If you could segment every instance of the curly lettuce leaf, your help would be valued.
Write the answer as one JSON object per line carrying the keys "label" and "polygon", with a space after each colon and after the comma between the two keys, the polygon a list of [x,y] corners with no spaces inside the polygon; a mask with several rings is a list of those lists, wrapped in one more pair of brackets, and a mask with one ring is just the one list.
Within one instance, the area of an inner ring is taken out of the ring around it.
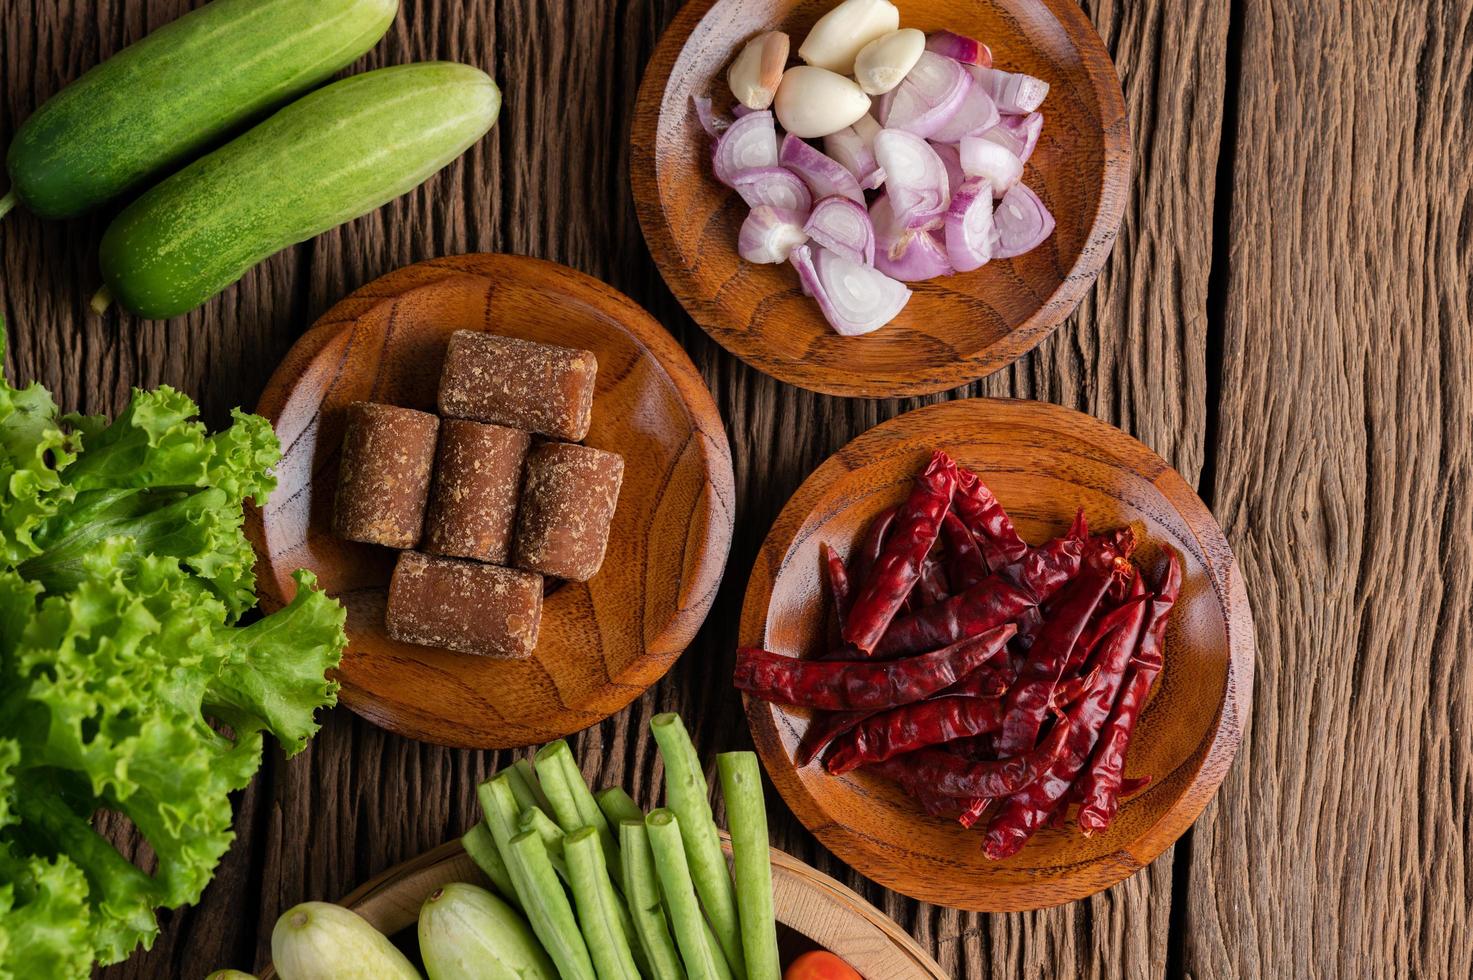
{"label": "curly lettuce leaf", "polygon": [[[70,500],[71,490],[62,486],[60,474],[74,456],[75,438],[61,427],[57,408],[49,393],[37,383],[22,389],[14,388],[0,375],[0,559],[9,566],[38,552],[33,538],[38,529]],[[5,347],[4,322],[0,317],[0,365],[3,365]]]}

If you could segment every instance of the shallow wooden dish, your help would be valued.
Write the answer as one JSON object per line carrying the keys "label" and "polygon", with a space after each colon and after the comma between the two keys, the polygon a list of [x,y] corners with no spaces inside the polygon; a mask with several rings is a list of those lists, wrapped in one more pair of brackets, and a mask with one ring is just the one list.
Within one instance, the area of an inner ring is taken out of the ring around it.
{"label": "shallow wooden dish", "polygon": [[784,800],[820,841],[859,873],[918,900],[979,911],[1019,911],[1051,906],[1090,895],[1123,879],[1154,859],[1190,825],[1214,794],[1237,750],[1250,707],[1254,661],[1251,615],[1242,578],[1220,528],[1187,483],[1147,447],[1107,424],[1059,406],[1029,401],[979,399],[945,402],[900,416],[858,437],[819,467],[786,505],[760,551],[746,592],[739,643],[799,656],[819,648],[828,615],[820,571],[820,543],[828,542],[846,554],[877,512],[903,500],[931,452],[940,447],[983,477],[1033,544],[1062,532],[1081,505],[1093,530],[1132,524],[1141,543],[1135,558],[1153,581],[1163,563],[1163,543],[1182,553],[1185,575],[1182,595],[1170,620],[1165,667],[1137,728],[1127,760],[1127,776],[1152,776],[1148,789],[1125,802],[1108,833],[1085,839],[1074,827],[1042,831],[1014,858],[992,863],[981,854],[980,831],[928,816],[889,782],[862,772],[832,778],[816,760],[798,770],[794,754],[807,725],[808,712],[747,700],[747,712],[758,751]]}
{"label": "shallow wooden dish", "polygon": [[[408,736],[451,746],[489,748],[541,743],[592,725],[625,706],[666,671],[694,636],[714,601],[733,531],[731,452],[716,408],[692,362],[669,334],[634,302],[592,278],[550,262],[507,255],[465,255],[406,267],[365,286],[335,306],[294,347],[272,377],[258,409],[275,427],[284,448],[277,490],[264,510],[248,515],[248,530],[258,554],[259,589],[270,607],[292,595],[291,570],[306,566],[348,607],[349,647],[339,672],[344,703],[376,724]],[[481,329],[592,350],[600,363],[588,444],[625,455],[625,475],[605,562],[591,582],[562,584],[548,595],[536,655],[525,661],[495,660],[395,642],[384,631],[386,588],[397,552],[338,540],[330,530],[345,406],[360,399],[433,410],[447,337],[457,329]]]}
{"label": "shallow wooden dish", "polygon": [[790,265],[760,266],[742,261],[736,251],[738,231],[749,210],[737,194],[720,184],[710,172],[710,142],[692,111],[692,95],[710,94],[718,107],[732,103],[724,71],[746,40],[767,29],[788,31],[795,52],[811,25],[838,0],[693,0],[683,8],[660,41],[642,82],[632,133],[632,182],[639,218],[653,256],[673,292],[697,322],[718,342],[752,366],[789,383],[830,394],[871,397],[914,395],[952,388],[998,370],[1034,347],[1072,312],[1091,285],[1111,249],[1123,214],[1130,172],[1129,133],[1120,81],[1098,34],[1074,0],[898,0],[902,26],[933,30],[945,28],[987,41],[1000,68],[1026,72],[1050,82],[1043,135],[1023,177],[1055,213],[1059,225],[1047,241],[1026,256],[993,262],[974,272],[913,285],[916,292],[898,320],[865,337],[843,338],[828,328],[816,304],[802,293]]}
{"label": "shallow wooden dish", "polygon": [[[775,847],[772,851],[775,910],[780,926],[779,943],[784,952],[820,947],[833,951],[870,980],[946,980],[946,974],[899,926],[850,889]],[[355,890],[340,903],[361,915],[376,928],[390,936],[415,925],[421,904],[438,888],[450,882],[470,882],[489,888],[488,881],[455,840],[390,870]],[[277,975],[269,964],[260,979],[271,980]],[[729,854],[729,841],[723,831],[723,843]]]}

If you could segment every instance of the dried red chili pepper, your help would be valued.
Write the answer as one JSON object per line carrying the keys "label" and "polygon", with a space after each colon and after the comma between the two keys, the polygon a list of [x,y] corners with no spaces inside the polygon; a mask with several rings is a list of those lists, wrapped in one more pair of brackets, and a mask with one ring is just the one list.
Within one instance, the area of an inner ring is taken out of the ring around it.
{"label": "dried red chili pepper", "polygon": [[1131,573],[1131,566],[1123,559],[1116,559],[1119,564],[1111,569],[1100,569],[1091,565],[1061,594],[1051,615],[1025,660],[1018,681],[1009,691],[1006,712],[998,744],[999,754],[1006,756],[1018,755],[1035,745],[1063,670],[1087,622],[1101,601],[1115,576]]}
{"label": "dried red chili pepper", "polygon": [[1002,699],[990,699],[946,697],[931,699],[901,706],[878,714],[861,722],[834,742],[825,764],[827,771],[834,775],[920,749],[995,730],[1002,724]]}
{"label": "dried red chili pepper", "polygon": [[796,763],[800,767],[806,766],[824,750],[833,740],[884,709],[841,712],[815,712],[804,733],[795,754]]}
{"label": "dried red chili pepper", "polygon": [[994,798],[1016,794],[1033,784],[1056,763],[1069,740],[1070,726],[1062,720],[1037,747],[1021,755],[985,762],[969,762],[941,749],[923,749],[877,763],[879,770],[888,775],[893,772],[908,772],[910,778],[924,785],[937,794],[973,800],[982,797]]}
{"label": "dried red chili pepper", "polygon": [[919,577],[922,564],[937,539],[942,518],[949,508],[956,482],[956,466],[946,454],[937,451],[919,478],[909,498],[896,514],[892,531],[872,569],[856,595],[843,636],[844,640],[866,655],[872,653]]}
{"label": "dried red chili pepper", "polygon": [[968,805],[957,818],[958,822],[966,829],[970,829],[976,824],[992,801],[990,797],[977,797],[963,801]]}
{"label": "dried red chili pepper", "polygon": [[1153,684],[1164,663],[1162,649],[1169,614],[1179,595],[1182,576],[1180,560],[1173,551],[1161,586],[1150,602],[1139,650],[1125,680],[1120,694],[1101,732],[1088,768],[1080,781],[1079,789],[1082,806],[1077,819],[1081,831],[1087,836],[1107,829],[1118,810],[1124,775],[1125,759],[1133,730]]}
{"label": "dried red chili pepper", "polygon": [[990,490],[976,475],[964,469],[959,469],[954,506],[961,520],[972,533],[990,570],[998,570],[1021,559],[1028,550],[1028,545],[1019,536],[1011,519]]}
{"label": "dried red chili pepper", "polygon": [[829,588],[839,628],[842,633],[852,599],[850,582],[843,559],[830,545],[824,543],[825,563]]}
{"label": "dried red chili pepper", "polygon": [[1015,681],[1017,676],[1010,664],[993,661],[975,670],[954,684],[938,692],[938,696],[991,697],[1003,697]]}
{"label": "dried red chili pepper", "polygon": [[943,517],[942,532],[947,547],[948,565],[948,578],[953,592],[961,592],[977,584],[988,576],[988,568],[983,555],[972,533],[952,509]]}
{"label": "dried red chili pepper", "polygon": [[1015,630],[1009,623],[985,633],[920,656],[885,662],[849,662],[802,660],[758,649],[738,648],[734,678],[735,687],[761,700],[833,711],[886,709],[918,701],[959,681],[1000,653]]}
{"label": "dried red chili pepper", "polygon": [[[1123,588],[1118,580],[1112,583],[1104,602],[1099,606],[1077,641],[1065,666],[1064,675],[1088,673],[1087,663],[1093,654],[1098,655],[1100,642],[1110,626],[1109,614],[1129,602],[1147,596],[1143,578],[1137,573],[1123,577]],[[1113,601],[1111,596],[1116,593],[1121,593]]]}
{"label": "dried red chili pepper", "polygon": [[1008,797],[991,817],[984,839],[984,852],[990,859],[999,860],[1017,853],[1034,833],[1051,819],[1087,762],[1099,734],[1113,706],[1140,636],[1146,612],[1146,601],[1137,601],[1123,608],[1122,621],[1109,631],[1094,682],[1066,716],[1070,733],[1060,753],[1040,778],[1023,790]]}
{"label": "dried red chili pepper", "polygon": [[880,512],[872,521],[852,556],[849,570],[852,585],[864,584],[883,549],[899,507],[890,507]]}
{"label": "dried red chili pepper", "polygon": [[951,591],[942,562],[933,550],[921,567],[920,577],[909,598],[915,600],[917,608],[945,601],[950,596]]}

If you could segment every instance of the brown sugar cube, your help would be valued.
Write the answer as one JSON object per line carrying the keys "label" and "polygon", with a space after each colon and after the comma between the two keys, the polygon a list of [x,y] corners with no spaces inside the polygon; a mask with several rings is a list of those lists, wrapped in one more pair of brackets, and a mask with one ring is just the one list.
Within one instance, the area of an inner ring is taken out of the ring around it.
{"label": "brown sugar cube", "polygon": [[498,566],[450,558],[432,557],[416,552],[401,553],[390,583],[386,619],[388,634],[398,641],[498,658],[519,659],[531,656],[537,642],[543,601],[543,581],[539,575]]}
{"label": "brown sugar cube", "polygon": [[570,441],[583,440],[589,429],[597,365],[594,353],[476,331],[461,330],[451,335],[440,385],[439,406],[442,415],[502,425]]}
{"label": "brown sugar cube", "polygon": [[434,479],[425,525],[423,552],[506,565],[514,529],[523,465],[532,437],[524,431],[464,420],[448,419],[441,423]]}
{"label": "brown sugar cube", "polygon": [[574,581],[587,581],[597,572],[602,563],[621,484],[624,464],[620,455],[584,446],[564,443],[548,443],[534,447],[528,456],[517,531],[514,563],[519,567]]}
{"label": "brown sugar cube", "polygon": [[413,548],[420,540],[440,421],[434,414],[382,404],[355,402],[348,407],[333,525],[338,536],[348,540],[399,548]]}

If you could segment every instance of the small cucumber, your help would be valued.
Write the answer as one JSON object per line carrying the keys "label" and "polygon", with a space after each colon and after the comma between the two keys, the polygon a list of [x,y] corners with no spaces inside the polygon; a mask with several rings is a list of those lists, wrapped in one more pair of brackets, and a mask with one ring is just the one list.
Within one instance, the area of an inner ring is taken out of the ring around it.
{"label": "small cucumber", "polygon": [[421,908],[418,920],[419,948],[429,980],[557,980],[558,972],[525,920],[500,899],[480,887],[462,883],[448,883],[430,896]]}
{"label": "small cucumber", "polygon": [[195,156],[242,125],[324,81],[368,51],[386,32],[398,10],[398,0],[216,0],[170,23],[96,67],[46,102],[17,130],[7,156],[13,197],[41,218],[63,218],[78,215]]}
{"label": "small cucumber", "polygon": [[145,318],[164,319],[191,311],[232,284],[262,259],[372,210],[418,186],[480,139],[493,126],[500,108],[500,91],[485,73],[465,65],[435,62],[387,68],[347,78],[305,96],[233,141],[180,171],[140,197],[116,218],[101,240],[101,267],[108,292],[127,309]]}
{"label": "small cucumber", "polygon": [[346,908],[322,902],[306,902],[287,910],[275,924],[271,941],[273,964],[281,980],[422,980],[419,973],[395,946],[363,918]]}

